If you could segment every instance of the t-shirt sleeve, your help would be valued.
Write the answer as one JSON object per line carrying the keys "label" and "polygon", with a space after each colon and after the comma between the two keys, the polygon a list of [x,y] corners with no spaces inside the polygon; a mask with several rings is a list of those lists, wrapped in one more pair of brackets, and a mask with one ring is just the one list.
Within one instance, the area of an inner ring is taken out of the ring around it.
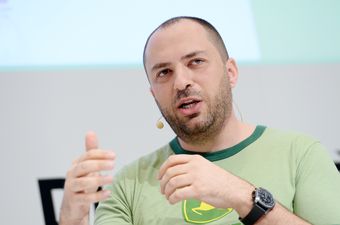
{"label": "t-shirt sleeve", "polygon": [[305,219],[313,224],[340,224],[340,175],[326,149],[318,142],[314,142],[309,145],[307,150],[300,157],[298,164],[296,180],[296,191],[293,204],[294,204],[294,213]]}
{"label": "t-shirt sleeve", "polygon": [[130,197],[129,196],[130,190],[123,173],[119,173],[115,178],[112,185],[106,189],[110,189],[112,192],[110,197],[106,200],[100,202],[96,210],[95,225],[132,225],[133,223],[132,218]]}

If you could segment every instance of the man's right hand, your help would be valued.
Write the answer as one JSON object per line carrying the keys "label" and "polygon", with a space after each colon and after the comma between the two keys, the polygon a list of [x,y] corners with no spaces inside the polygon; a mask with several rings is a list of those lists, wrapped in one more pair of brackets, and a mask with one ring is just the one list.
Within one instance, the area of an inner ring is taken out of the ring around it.
{"label": "man's right hand", "polygon": [[111,191],[107,190],[102,190],[97,192],[99,186],[111,184],[113,179],[112,175],[101,176],[99,171],[112,170],[114,166],[115,156],[114,152],[98,149],[98,143],[96,135],[92,132],[88,132],[85,139],[86,153],[85,153],[73,162],[71,168],[68,170],[64,187],[64,194],[61,208],[59,225],[83,225],[88,224],[88,216],[91,204],[101,201],[109,197]]}

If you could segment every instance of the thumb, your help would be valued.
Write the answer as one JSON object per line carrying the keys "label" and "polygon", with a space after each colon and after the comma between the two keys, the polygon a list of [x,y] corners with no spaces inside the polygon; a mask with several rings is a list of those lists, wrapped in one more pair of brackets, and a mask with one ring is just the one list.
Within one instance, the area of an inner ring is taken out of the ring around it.
{"label": "thumb", "polygon": [[87,132],[85,139],[85,143],[86,151],[88,151],[92,149],[97,149],[98,147],[98,142],[96,134],[92,131],[88,131],[90,132]]}

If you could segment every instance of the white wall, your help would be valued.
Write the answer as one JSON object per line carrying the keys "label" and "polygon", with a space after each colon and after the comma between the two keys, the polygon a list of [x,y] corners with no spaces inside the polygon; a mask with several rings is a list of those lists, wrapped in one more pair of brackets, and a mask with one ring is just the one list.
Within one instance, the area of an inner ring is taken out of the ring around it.
{"label": "white wall", "polygon": [[[0,165],[1,187],[0,197],[2,201],[1,208],[1,223],[9,225],[20,224],[44,225],[44,222],[37,181],[41,178],[63,177],[72,160],[83,152],[83,138],[86,131],[91,130],[97,131],[102,148],[114,149],[118,156],[118,168],[144,154],[150,152],[168,142],[174,136],[168,125],[161,131],[154,126],[160,115],[151,96],[146,78],[142,70],[95,69],[91,70],[0,72],[0,139],[1,161]],[[234,93],[235,99],[242,113],[244,120],[257,124],[262,124],[274,127],[301,131],[319,138],[327,147],[334,160],[340,161],[336,151],[340,149],[339,133],[340,121],[340,89],[340,64],[321,64],[319,65],[244,65],[240,67],[239,83]],[[60,201],[60,196],[56,201],[57,206]]]}

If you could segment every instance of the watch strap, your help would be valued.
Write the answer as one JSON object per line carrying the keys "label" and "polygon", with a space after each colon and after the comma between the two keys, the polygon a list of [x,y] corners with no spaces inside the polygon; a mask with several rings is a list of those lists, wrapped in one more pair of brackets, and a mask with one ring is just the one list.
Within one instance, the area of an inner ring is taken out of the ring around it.
{"label": "watch strap", "polygon": [[255,204],[254,205],[252,209],[247,216],[242,219],[240,219],[243,224],[246,225],[252,225],[256,223],[266,212],[266,211],[259,206]]}

